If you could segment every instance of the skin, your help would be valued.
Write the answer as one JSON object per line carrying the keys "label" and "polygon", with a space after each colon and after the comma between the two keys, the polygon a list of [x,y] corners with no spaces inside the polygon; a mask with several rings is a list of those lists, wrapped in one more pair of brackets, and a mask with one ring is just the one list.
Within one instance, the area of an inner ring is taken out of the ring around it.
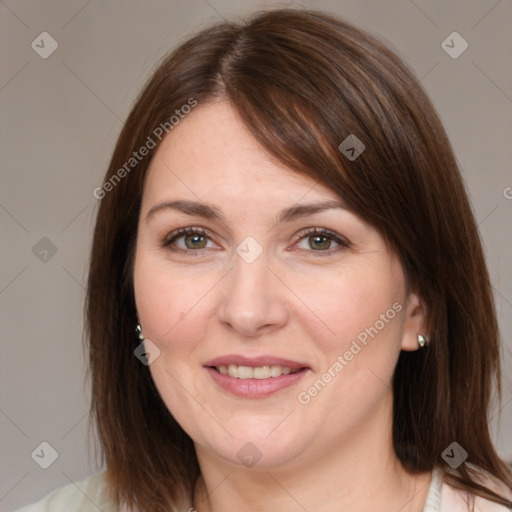
{"label": "skin", "polygon": [[[430,473],[412,476],[403,470],[392,448],[392,377],[400,350],[417,350],[417,333],[424,333],[424,309],[418,295],[408,290],[398,257],[388,249],[380,233],[347,209],[330,209],[288,222],[276,224],[277,214],[288,206],[339,199],[332,190],[275,162],[254,140],[228,103],[219,101],[198,106],[172,130],[155,153],[146,176],[138,232],[134,271],[136,306],[143,334],[159,348],[160,354],[150,366],[152,377],[167,408],[194,441],[201,471],[195,490],[194,507],[199,511],[276,510],[422,511],[431,477]],[[266,398],[238,398],[217,386],[203,366],[206,361],[225,354],[272,355],[306,363],[310,370],[299,382]],[[396,303],[402,308],[306,405],[298,401],[298,393],[306,391],[348,350],[356,337]],[[163,208],[148,217],[148,212],[159,203],[178,199],[207,203],[221,210],[226,222]],[[307,234],[298,240],[296,234],[309,227],[327,228],[349,241],[349,247]],[[249,264],[235,250],[248,235],[254,238],[264,252]],[[252,468],[242,463],[236,455],[250,441],[261,457]],[[182,236],[165,248],[164,243],[178,227],[203,228],[208,234]]]}

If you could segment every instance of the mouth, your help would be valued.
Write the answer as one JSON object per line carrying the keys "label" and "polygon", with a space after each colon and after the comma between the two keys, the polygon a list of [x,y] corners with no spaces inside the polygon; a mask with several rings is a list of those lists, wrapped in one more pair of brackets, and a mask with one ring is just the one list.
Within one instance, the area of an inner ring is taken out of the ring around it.
{"label": "mouth", "polygon": [[307,373],[312,369],[303,363],[284,359],[265,356],[254,358],[233,355],[215,359],[205,363],[204,367],[218,386],[224,390],[239,397],[250,398],[264,397],[277,392],[296,383]]}

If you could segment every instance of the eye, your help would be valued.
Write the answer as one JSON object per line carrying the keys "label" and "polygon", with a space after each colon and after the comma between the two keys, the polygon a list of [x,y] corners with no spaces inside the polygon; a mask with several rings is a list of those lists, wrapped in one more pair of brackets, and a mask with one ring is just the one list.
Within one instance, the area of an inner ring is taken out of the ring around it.
{"label": "eye", "polygon": [[[205,230],[201,228],[189,227],[181,228],[175,231],[165,238],[162,244],[163,247],[171,248],[172,250],[185,251],[195,251],[195,250],[208,248],[206,245],[208,240],[210,239]],[[174,243],[178,247],[171,247]],[[181,240],[184,243],[177,243]]]}
{"label": "eye", "polygon": [[[301,249],[309,250],[309,252],[318,253],[322,253],[333,254],[331,253],[351,246],[348,241],[333,231],[323,228],[314,228],[308,228],[297,234],[297,239],[299,243],[305,243],[306,247],[298,247]],[[323,256],[326,254],[315,254],[315,256]],[[337,247],[332,247],[333,242]],[[308,249],[313,249],[312,251]]]}

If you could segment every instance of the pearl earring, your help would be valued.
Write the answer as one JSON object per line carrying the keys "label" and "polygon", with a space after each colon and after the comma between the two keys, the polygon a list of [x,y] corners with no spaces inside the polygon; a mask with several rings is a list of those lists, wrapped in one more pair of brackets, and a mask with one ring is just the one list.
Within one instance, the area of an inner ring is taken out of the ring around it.
{"label": "pearl earring", "polygon": [[428,340],[427,339],[424,335],[420,334],[418,334],[417,339],[419,347],[423,348],[424,347],[428,344]]}
{"label": "pearl earring", "polygon": [[140,324],[141,323],[137,324],[135,330],[137,333],[139,339],[143,341],[145,339],[143,334],[142,333],[142,329]]}

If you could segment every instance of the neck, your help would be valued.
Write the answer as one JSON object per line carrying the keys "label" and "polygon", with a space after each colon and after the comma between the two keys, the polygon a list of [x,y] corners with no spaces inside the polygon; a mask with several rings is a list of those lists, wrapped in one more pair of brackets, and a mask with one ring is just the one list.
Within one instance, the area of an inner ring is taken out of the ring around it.
{"label": "neck", "polygon": [[245,510],[262,512],[278,510],[295,511],[313,510],[320,512],[336,510],[355,512],[385,511],[418,512],[423,511],[431,477],[431,472],[412,476],[404,470],[394,452],[392,445],[392,421],[390,413],[385,421],[368,421],[363,428],[358,428],[317,451],[316,457],[308,456],[299,461],[294,460],[280,466],[264,469],[249,468],[229,463],[196,446],[201,472],[194,494],[194,507],[199,512],[227,512]]}

